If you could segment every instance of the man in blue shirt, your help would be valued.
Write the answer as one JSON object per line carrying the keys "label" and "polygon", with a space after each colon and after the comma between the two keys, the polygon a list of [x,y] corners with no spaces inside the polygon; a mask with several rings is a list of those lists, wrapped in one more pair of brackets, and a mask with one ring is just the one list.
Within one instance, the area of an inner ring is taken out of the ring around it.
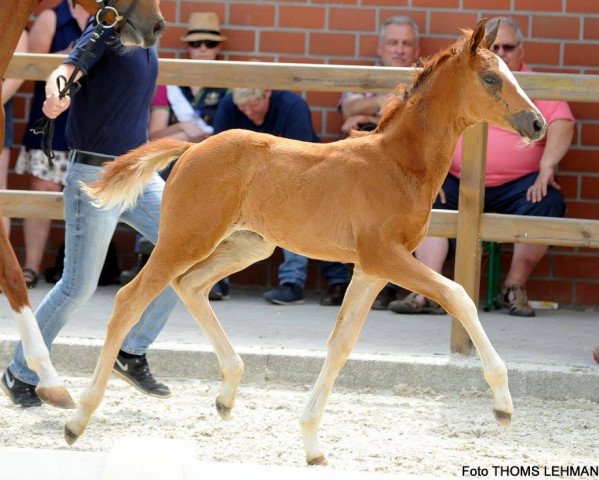
{"label": "man in blue shirt", "polygon": [[[214,122],[214,134],[230,129],[239,128],[270,134],[281,137],[311,142],[320,141],[313,129],[310,112],[306,102],[299,96],[291,92],[285,91],[237,88],[220,102]],[[283,249],[284,261],[279,268],[279,286],[265,293],[263,298],[273,303],[283,305],[304,303],[304,288],[307,274],[308,258]],[[321,262],[322,271],[330,286],[328,292],[320,301],[321,305],[340,305],[350,280],[350,273],[344,264],[336,262]],[[227,279],[220,281],[213,289],[226,295],[228,291]]]}
{"label": "man in blue shirt", "polygon": [[[81,58],[82,49],[92,36],[95,26],[91,23],[81,36],[69,57],[51,74],[46,83],[46,100],[42,109],[49,118],[55,118],[70,106],[66,135],[70,151],[70,160],[64,192],[65,238],[66,246],[63,276],[42,301],[35,314],[43,337],[48,348],[72,314],[85,304],[95,291],[110,241],[119,220],[128,223],[154,243],[157,239],[159,215],[164,182],[157,174],[140,196],[135,207],[121,213],[118,209],[102,210],[95,208],[79,186],[80,182],[91,183],[99,177],[102,164],[146,142],[149,110],[158,70],[158,61],[155,49],[122,47],[113,29],[105,29],[93,49],[93,54],[86,57],[80,75],[81,89],[72,99],[68,96],[60,99],[56,79],[61,75],[68,79],[75,69],[75,65]],[[165,397],[171,395],[168,387],[156,381],[150,371],[145,356],[146,350],[159,333],[178,300],[170,286],[151,304],[123,342],[113,371],[143,392],[152,396]],[[42,404],[34,389],[39,377],[26,364],[20,343],[12,360],[2,378],[5,390],[13,403],[27,408]]]}

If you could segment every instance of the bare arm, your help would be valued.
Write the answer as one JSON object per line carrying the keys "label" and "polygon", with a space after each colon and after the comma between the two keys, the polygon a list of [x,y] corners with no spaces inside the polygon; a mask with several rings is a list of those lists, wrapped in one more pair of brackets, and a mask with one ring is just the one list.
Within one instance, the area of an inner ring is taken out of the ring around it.
{"label": "bare arm", "polygon": [[561,188],[554,179],[555,171],[559,163],[568,150],[571,143],[574,127],[574,122],[563,119],[561,120],[556,120],[550,124],[547,130],[544,150],[539,165],[539,174],[535,183],[527,192],[527,199],[534,203],[539,202],[547,193],[548,186],[550,185],[559,190]]}
{"label": "bare arm", "polygon": [[[3,105],[11,99],[18,90],[23,83],[23,79],[5,79],[2,83],[2,90],[1,101]],[[28,39],[27,32],[23,31],[20,37],[19,41],[15,50],[17,52],[27,52],[28,48]]]}
{"label": "bare arm", "polygon": [[343,101],[341,107],[341,111],[345,119],[346,118],[356,115],[376,115],[379,110],[381,109],[387,98],[387,96],[379,95],[367,98],[360,95],[352,95]]}
{"label": "bare arm", "polygon": [[170,111],[169,108],[163,107],[154,107],[151,109],[148,130],[150,140],[167,137],[183,140],[188,140],[187,136],[181,127],[180,122],[169,126],[168,123],[170,115]]}
{"label": "bare arm", "polygon": [[56,31],[56,23],[57,21],[55,11],[48,9],[41,12],[31,29],[29,40],[29,52],[45,54],[50,52],[53,37]]}

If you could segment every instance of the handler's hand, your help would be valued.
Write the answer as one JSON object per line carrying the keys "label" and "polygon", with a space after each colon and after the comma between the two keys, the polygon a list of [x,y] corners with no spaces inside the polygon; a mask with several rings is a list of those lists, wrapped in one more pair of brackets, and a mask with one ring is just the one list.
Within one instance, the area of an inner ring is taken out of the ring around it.
{"label": "handler's hand", "polygon": [[547,194],[549,184],[556,189],[561,191],[561,186],[555,181],[554,172],[554,168],[541,166],[539,173],[535,182],[527,191],[526,196],[527,200],[533,203],[539,203]]}
{"label": "handler's hand", "polygon": [[59,116],[63,112],[69,108],[70,104],[70,96],[66,96],[60,99],[58,95],[48,95],[44,101],[42,109],[44,113],[48,118],[53,119]]}

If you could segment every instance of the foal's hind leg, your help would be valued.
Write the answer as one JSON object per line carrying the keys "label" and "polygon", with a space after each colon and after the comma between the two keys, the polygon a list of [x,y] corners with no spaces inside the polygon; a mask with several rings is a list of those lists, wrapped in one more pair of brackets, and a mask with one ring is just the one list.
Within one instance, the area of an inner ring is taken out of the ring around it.
{"label": "foal's hind leg", "polygon": [[[479,321],[477,308],[462,286],[435,272],[414,258],[410,252],[404,248],[398,246],[390,252],[384,258],[370,259],[368,267],[365,266],[366,259],[361,263],[364,269],[372,270],[393,282],[427,297],[432,299],[444,307],[447,312],[457,318],[465,328],[477,350],[483,366],[484,376],[493,393],[494,399],[493,409],[497,420],[506,426],[510,423],[513,410],[513,405],[508,386],[507,368],[491,344]],[[370,244],[369,248],[370,252],[374,251],[378,246]]]}
{"label": "foal's hind leg", "polygon": [[266,242],[258,235],[248,231],[237,231],[222,242],[209,257],[197,264],[175,280],[173,286],[190,311],[197,322],[209,339],[214,349],[220,364],[222,377],[220,390],[216,400],[216,407],[218,412],[223,419],[228,419],[234,405],[239,383],[244,370],[243,362],[235,351],[212,309],[208,301],[208,294],[212,285],[223,277],[241,270],[254,263],[271,255],[275,246]]}
{"label": "foal's hind leg", "polygon": [[61,408],[75,408],[75,404],[51,362],[49,351],[44,342],[29,302],[26,286],[16,257],[5,232],[2,222],[0,222],[0,288],[9,302],[15,318],[22,343],[23,353],[28,366],[39,376],[39,382],[35,392],[46,403]]}
{"label": "foal's hind leg", "polygon": [[184,249],[173,248],[165,242],[159,241],[147,263],[137,276],[128,284],[119,290],[116,297],[114,308],[107,326],[107,335],[90,384],[82,393],[77,411],[65,423],[65,439],[69,445],[73,444],[85,429],[92,415],[101,402],[115,362],[120,346],[130,330],[139,320],[144,311],[153,299],[157,297],[174,278],[184,272],[194,261],[184,253]]}
{"label": "foal's hind leg", "polygon": [[335,381],[357,341],[365,319],[375,298],[386,282],[378,278],[366,275],[355,265],[352,280],[347,290],[341,307],[337,317],[336,324],[327,342],[327,356],[318,378],[313,389],[308,403],[301,414],[300,423],[306,454],[307,463],[313,465],[323,465],[327,463],[318,442],[318,429],[326,402],[331,392]]}

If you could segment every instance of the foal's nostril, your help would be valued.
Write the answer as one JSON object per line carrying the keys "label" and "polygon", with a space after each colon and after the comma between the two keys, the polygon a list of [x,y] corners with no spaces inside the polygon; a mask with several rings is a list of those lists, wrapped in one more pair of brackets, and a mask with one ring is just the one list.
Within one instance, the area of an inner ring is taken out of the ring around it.
{"label": "foal's nostril", "polygon": [[154,35],[160,35],[165,29],[165,24],[164,20],[160,20],[154,25],[153,32]]}
{"label": "foal's nostril", "polygon": [[540,121],[536,120],[533,123],[533,130],[536,132],[538,132],[542,131],[543,127],[542,123]]}

